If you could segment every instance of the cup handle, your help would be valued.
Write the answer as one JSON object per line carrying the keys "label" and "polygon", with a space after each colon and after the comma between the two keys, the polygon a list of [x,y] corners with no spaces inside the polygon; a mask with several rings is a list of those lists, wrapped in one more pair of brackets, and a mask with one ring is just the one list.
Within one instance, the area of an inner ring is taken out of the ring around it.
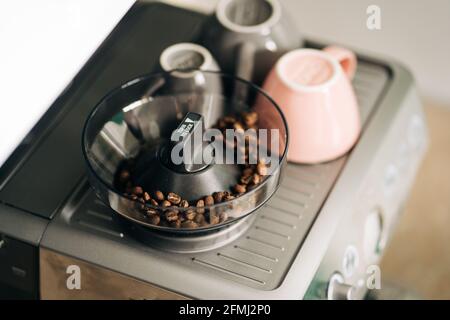
{"label": "cup handle", "polygon": [[323,51],[326,52],[338,60],[344,71],[350,80],[352,80],[356,71],[357,64],[357,60],[355,54],[351,51],[347,49],[337,46],[329,46],[323,49]]}

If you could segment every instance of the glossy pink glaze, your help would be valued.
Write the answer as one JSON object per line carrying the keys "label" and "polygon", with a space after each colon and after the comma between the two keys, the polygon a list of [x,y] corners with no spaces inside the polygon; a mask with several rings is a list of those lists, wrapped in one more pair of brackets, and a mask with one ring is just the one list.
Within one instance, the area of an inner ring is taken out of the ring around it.
{"label": "glossy pink glaze", "polygon": [[[317,163],[332,160],[346,153],[355,144],[360,132],[360,119],[359,110],[354,92],[349,77],[353,75],[356,68],[356,59],[353,53],[343,48],[333,47],[330,53],[309,49],[301,49],[290,52],[280,59],[267,77],[263,87],[279,105],[286,117],[289,126],[290,138],[288,160],[300,163]],[[308,75],[304,77],[298,76],[297,78],[293,76],[297,70],[310,70]],[[313,62],[317,67],[305,65]],[[298,81],[294,79],[311,79],[307,81]],[[343,66],[338,63],[344,61]],[[331,63],[334,58],[336,63]]]}

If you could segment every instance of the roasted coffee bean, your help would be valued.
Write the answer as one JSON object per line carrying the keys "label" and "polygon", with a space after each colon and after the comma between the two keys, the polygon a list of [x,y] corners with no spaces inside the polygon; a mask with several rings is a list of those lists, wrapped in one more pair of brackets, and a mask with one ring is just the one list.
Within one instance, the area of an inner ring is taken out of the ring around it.
{"label": "roasted coffee bean", "polygon": [[210,206],[214,205],[214,198],[210,195],[209,195],[204,198],[204,202],[205,206]]}
{"label": "roasted coffee bean", "polygon": [[218,222],[219,224],[219,218],[216,213],[210,212],[209,215],[209,223],[213,225],[217,224]]}
{"label": "roasted coffee bean", "polygon": [[204,214],[202,213],[204,213],[204,209],[201,208],[203,208],[205,204],[204,205],[204,200],[201,199],[197,201],[196,205],[197,209],[196,209],[198,213]]}
{"label": "roasted coffee bean", "polygon": [[248,177],[252,175],[253,175],[254,171],[253,168],[249,167],[250,168],[245,168],[242,172],[242,177]]}
{"label": "roasted coffee bean", "polygon": [[164,195],[161,191],[157,190],[159,191],[156,191],[154,195],[156,200],[159,201],[163,201],[165,199]]}
{"label": "roasted coffee bean", "polygon": [[228,125],[231,125],[235,123],[237,120],[235,116],[226,116],[221,119]]}
{"label": "roasted coffee bean", "polygon": [[135,186],[134,188],[133,186],[132,193],[138,196],[142,196],[143,195],[143,191],[142,187],[138,186]]}
{"label": "roasted coffee bean", "polygon": [[191,210],[187,210],[184,214],[185,218],[188,220],[193,220],[195,218],[196,214],[196,212],[194,210],[190,209]]}
{"label": "roasted coffee bean", "polygon": [[202,224],[205,220],[205,218],[203,214],[197,213],[194,218],[193,221],[197,223],[198,224]]}
{"label": "roasted coffee bean", "polygon": [[259,175],[263,176],[267,175],[267,167],[264,163],[260,162],[257,165],[257,170],[256,170]]}
{"label": "roasted coffee bean", "polygon": [[139,198],[139,197],[135,200],[138,201],[140,203],[145,204],[145,200],[143,198]]}
{"label": "roasted coffee bean", "polygon": [[163,200],[161,204],[162,207],[168,207],[172,206],[171,202],[167,200]]}
{"label": "roasted coffee bean", "polygon": [[244,128],[244,126],[239,122],[235,122],[233,125],[233,129],[237,132],[242,133],[245,131]]}
{"label": "roasted coffee bean", "polygon": [[197,228],[198,226],[198,224],[193,221],[189,220],[187,220],[181,223],[181,228],[185,228],[190,229]]}
{"label": "roasted coffee bean", "polygon": [[130,178],[130,172],[127,170],[122,170],[119,175],[119,181],[123,183],[128,181]]}
{"label": "roasted coffee bean", "polygon": [[157,210],[151,208],[147,208],[145,209],[146,213],[147,216],[156,215],[158,214]]}
{"label": "roasted coffee bean", "polygon": [[229,201],[235,199],[235,198],[231,193],[230,195],[229,193],[225,195],[223,199],[223,201]]}
{"label": "roasted coffee bean", "polygon": [[246,192],[246,188],[245,185],[240,184],[236,184],[234,187],[235,192],[241,194]]}
{"label": "roasted coffee bean", "polygon": [[151,199],[149,203],[153,206],[159,206],[158,202],[156,200],[152,199]]}
{"label": "roasted coffee bean", "polygon": [[219,130],[220,129],[221,130],[226,128],[227,124],[226,123],[223,119],[220,119],[218,122],[217,126]]}
{"label": "roasted coffee bean", "polygon": [[178,220],[178,212],[173,210],[169,210],[164,213],[165,215],[166,220],[170,222],[173,221]]}
{"label": "roasted coffee bean", "polygon": [[181,221],[179,220],[175,220],[171,222],[170,223],[170,227],[175,228],[180,228],[181,226]]}
{"label": "roasted coffee bean", "polygon": [[159,215],[157,214],[153,214],[155,215],[152,215],[148,217],[150,224],[154,225],[158,225],[159,224],[161,220]]}
{"label": "roasted coffee bean", "polygon": [[181,202],[179,204],[180,207],[185,208],[189,207],[189,202],[186,200],[181,200]]}
{"label": "roasted coffee bean", "polygon": [[247,127],[249,127],[253,126],[257,123],[258,119],[258,114],[255,112],[243,112],[241,115],[244,122]]}
{"label": "roasted coffee bean", "polygon": [[143,197],[143,199],[147,202],[149,202],[151,199],[150,195],[148,194],[150,193],[144,192]]}
{"label": "roasted coffee bean", "polygon": [[224,192],[214,192],[213,195],[214,201],[215,203],[219,203],[223,201],[222,200],[224,196]]}
{"label": "roasted coffee bean", "polygon": [[255,173],[251,178],[251,181],[252,185],[258,185],[261,181],[261,176]]}
{"label": "roasted coffee bean", "polygon": [[171,202],[173,204],[179,204],[181,201],[181,197],[179,195],[172,192],[169,192],[167,195],[167,200]]}
{"label": "roasted coffee bean", "polygon": [[228,218],[228,216],[226,212],[221,212],[219,215],[219,221],[220,223],[225,222]]}
{"label": "roasted coffee bean", "polygon": [[134,194],[132,194],[129,196],[131,200],[137,200],[138,198],[138,196]]}
{"label": "roasted coffee bean", "polygon": [[252,178],[252,176],[250,175],[248,176],[241,176],[240,181],[241,184],[245,185],[249,184]]}

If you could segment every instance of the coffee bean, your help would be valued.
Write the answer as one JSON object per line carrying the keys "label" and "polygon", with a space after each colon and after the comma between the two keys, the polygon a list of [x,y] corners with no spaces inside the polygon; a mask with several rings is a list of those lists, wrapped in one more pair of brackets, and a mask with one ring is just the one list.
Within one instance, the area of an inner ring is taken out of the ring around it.
{"label": "coffee bean", "polygon": [[233,195],[229,194],[228,194],[224,196],[223,201],[229,201],[235,199],[235,197]]}
{"label": "coffee bean", "polygon": [[150,203],[152,206],[157,206],[155,207],[159,206],[158,202],[156,200],[152,199],[151,198]]}
{"label": "coffee bean", "polygon": [[186,200],[181,200],[180,204],[179,205],[180,207],[185,208],[189,207],[189,202]]}
{"label": "coffee bean", "polygon": [[214,205],[214,198],[210,195],[206,196],[204,199],[204,203],[206,206],[210,206]]}
{"label": "coffee bean", "polygon": [[171,202],[170,202],[167,200],[163,200],[161,204],[162,207],[168,207],[172,206]]}
{"label": "coffee bean", "polygon": [[156,200],[158,201],[162,201],[166,198],[164,198],[164,194],[160,191],[158,191],[160,190],[156,191],[154,195]]}
{"label": "coffee bean", "polygon": [[198,224],[193,221],[189,220],[187,220],[181,223],[181,228],[185,228],[190,229],[197,228],[198,226]]}
{"label": "coffee bean", "polygon": [[203,208],[205,204],[204,205],[204,200],[201,199],[197,201],[196,205],[197,209],[196,209],[198,213],[204,214],[202,213],[204,213],[204,209],[201,208]]}
{"label": "coffee bean", "polygon": [[238,193],[241,194],[246,192],[246,188],[245,185],[237,184],[234,186],[234,190]]}
{"label": "coffee bean", "polygon": [[152,215],[148,217],[150,224],[155,225],[159,225],[160,221],[160,216],[157,214],[153,214],[155,215]]}
{"label": "coffee bean", "polygon": [[122,170],[119,175],[119,181],[125,183],[123,182],[127,182],[130,178],[130,172],[127,170]]}
{"label": "coffee bean", "polygon": [[237,120],[235,116],[226,116],[221,119],[228,125],[231,125],[235,123]]}
{"label": "coffee bean", "polygon": [[226,212],[221,212],[219,215],[219,221],[220,223],[225,222],[228,218],[228,216]]}
{"label": "coffee bean", "polygon": [[261,181],[261,176],[255,173],[251,178],[251,183],[254,185],[258,185]]}
{"label": "coffee bean", "polygon": [[179,228],[181,227],[181,223],[180,220],[175,220],[171,222],[170,223],[170,227],[175,228]]}
{"label": "coffee bean", "polygon": [[144,192],[143,197],[143,199],[147,202],[149,202],[151,199],[150,195],[148,194],[150,193]]}
{"label": "coffee bean", "polygon": [[241,184],[245,185],[249,184],[252,178],[252,176],[250,175],[248,176],[241,176],[240,181]]}
{"label": "coffee bean", "polygon": [[146,208],[145,211],[146,211],[146,215],[149,216],[156,215],[158,214],[157,210],[150,208]]}
{"label": "coffee bean", "polygon": [[247,127],[249,127],[253,126],[257,123],[258,119],[258,114],[255,112],[243,112],[241,115],[244,122]]}
{"label": "coffee bean", "polygon": [[177,211],[169,210],[165,212],[165,216],[166,220],[170,222],[173,221],[178,220],[178,213]]}
{"label": "coffee bean", "polygon": [[233,125],[233,129],[237,132],[242,133],[245,131],[244,128],[244,126],[239,122],[235,122]]}
{"label": "coffee bean", "polygon": [[181,197],[178,195],[172,192],[169,192],[167,196],[167,200],[169,201],[173,204],[179,204],[181,201]]}
{"label": "coffee bean", "polygon": [[138,196],[142,196],[143,195],[143,191],[142,187],[138,186],[136,186],[132,189],[132,193]]}
{"label": "coffee bean", "polygon": [[257,165],[257,173],[262,176],[268,175],[267,174],[267,167],[264,163],[260,162]]}
{"label": "coffee bean", "polygon": [[193,220],[198,224],[202,224],[205,220],[205,218],[203,214],[197,213],[194,218]]}
{"label": "coffee bean", "polygon": [[193,220],[195,218],[196,214],[196,212],[194,210],[190,209],[191,210],[187,210],[184,214],[185,218],[188,220]]}
{"label": "coffee bean", "polygon": [[246,168],[242,171],[242,177],[247,177],[251,176],[254,172],[254,169],[250,167]]}
{"label": "coffee bean", "polygon": [[211,212],[209,214],[209,223],[213,225],[217,224],[218,222],[219,224],[219,218],[215,213]]}
{"label": "coffee bean", "polygon": [[137,200],[138,198],[138,196],[134,194],[132,194],[129,196],[131,200]]}
{"label": "coffee bean", "polygon": [[222,200],[224,196],[224,192],[214,192],[213,195],[214,201],[215,203],[219,203],[223,201]]}
{"label": "coffee bean", "polygon": [[227,124],[223,119],[220,119],[218,122],[218,126],[217,124],[218,129],[220,129],[221,130],[226,128]]}

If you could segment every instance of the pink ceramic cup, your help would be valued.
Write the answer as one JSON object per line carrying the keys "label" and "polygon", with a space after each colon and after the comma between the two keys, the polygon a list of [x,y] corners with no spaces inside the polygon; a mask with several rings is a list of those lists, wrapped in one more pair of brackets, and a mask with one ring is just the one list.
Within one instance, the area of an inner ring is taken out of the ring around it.
{"label": "pink ceramic cup", "polygon": [[334,159],[346,153],[355,144],[361,129],[359,110],[354,92],[351,83],[357,64],[355,55],[349,50],[334,46],[326,47],[323,51],[314,49],[300,49],[289,52],[280,58],[265,80],[263,87],[266,91],[278,104],[284,113],[288,123],[290,136],[288,160],[299,163],[318,163]]}

